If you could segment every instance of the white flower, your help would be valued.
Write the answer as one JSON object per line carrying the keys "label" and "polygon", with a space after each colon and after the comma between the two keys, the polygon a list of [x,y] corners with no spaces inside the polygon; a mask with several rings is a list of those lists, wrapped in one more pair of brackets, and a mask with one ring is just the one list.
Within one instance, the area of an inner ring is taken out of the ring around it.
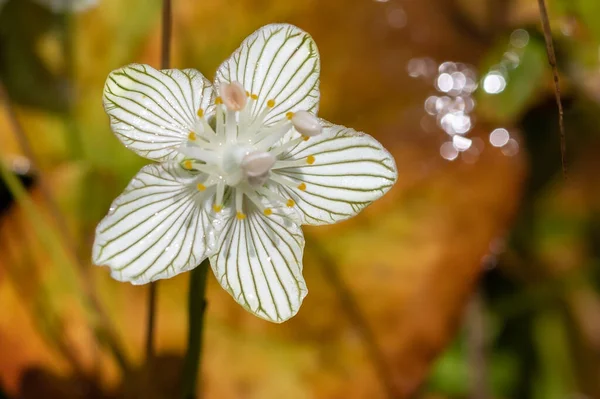
{"label": "white flower", "polygon": [[93,7],[97,5],[98,0],[34,0],[38,3],[46,7],[51,9],[54,13],[60,13],[68,11],[73,12],[82,12]]}
{"label": "white flower", "polygon": [[319,56],[315,43],[307,33],[292,25],[274,24],[263,27],[247,38],[233,55],[218,68],[214,85],[194,69],[158,71],[146,65],[130,65],[109,74],[104,93],[104,105],[114,132],[126,146],[140,155],[160,163],[145,166],[112,205],[108,214],[98,226],[93,251],[94,264],[109,266],[115,279],[140,284],[169,277],[194,268],[207,257],[220,284],[247,310],[267,320],[281,323],[296,314],[307,291],[302,274],[303,235],[300,224],[318,225],[334,223],[351,217],[389,190],[398,176],[393,158],[378,142],[368,135],[316,118],[319,99]]}

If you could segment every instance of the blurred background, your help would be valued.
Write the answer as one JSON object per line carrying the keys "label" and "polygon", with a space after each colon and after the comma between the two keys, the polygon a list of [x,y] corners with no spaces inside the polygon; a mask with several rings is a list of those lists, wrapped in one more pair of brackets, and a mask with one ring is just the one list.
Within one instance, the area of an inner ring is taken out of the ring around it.
{"label": "blurred background", "polygon": [[[562,174],[557,109],[536,0],[304,0],[292,2],[260,0],[174,0],[173,68],[197,68],[211,80],[218,65],[256,28],[272,22],[292,22],[312,34],[320,49],[322,66],[320,117],[370,133],[395,154],[400,178],[393,190],[355,219],[330,227],[306,228],[305,275],[310,292],[297,316],[283,325],[273,325],[244,312],[210,275],[202,373],[203,398],[420,398],[424,399],[493,398],[574,399],[600,398],[600,4],[597,0],[547,0],[555,42],[565,110],[568,177]],[[146,161],[125,149],[111,133],[100,99],[107,73],[133,61],[160,65],[160,0],[86,0],[74,11],[57,0],[0,0],[0,165],[0,398],[177,398],[187,327],[187,273],[159,284],[155,359],[146,363],[144,353],[147,287],[135,287],[111,280],[106,269],[91,267],[90,252],[95,227],[113,200]]]}

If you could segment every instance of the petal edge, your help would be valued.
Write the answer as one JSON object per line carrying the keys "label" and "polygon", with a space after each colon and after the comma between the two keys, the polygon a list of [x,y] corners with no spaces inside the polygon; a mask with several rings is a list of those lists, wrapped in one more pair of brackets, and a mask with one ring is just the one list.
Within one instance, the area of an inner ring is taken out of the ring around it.
{"label": "petal edge", "polygon": [[[397,178],[397,171],[394,158],[380,143],[368,134],[322,120],[323,126],[323,133],[299,144],[284,156],[281,163],[275,165],[275,172],[291,181],[296,182],[301,189],[280,185],[279,189],[285,197],[293,199],[303,224],[315,225],[332,224],[352,217],[374,201],[382,196],[393,186]],[[297,161],[306,159],[306,164],[302,166],[285,167],[286,161]]]}

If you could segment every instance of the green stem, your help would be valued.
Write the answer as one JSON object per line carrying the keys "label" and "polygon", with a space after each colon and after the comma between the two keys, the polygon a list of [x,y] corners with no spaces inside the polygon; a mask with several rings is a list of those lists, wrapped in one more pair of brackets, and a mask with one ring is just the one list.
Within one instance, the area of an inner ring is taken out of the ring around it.
{"label": "green stem", "polygon": [[188,342],[187,351],[184,363],[182,383],[183,390],[182,395],[182,399],[196,399],[197,380],[200,368],[200,363],[202,352],[202,340],[204,325],[204,316],[207,303],[205,297],[206,282],[209,266],[209,262],[206,258],[198,267],[191,271],[190,276],[190,284],[188,298]]}

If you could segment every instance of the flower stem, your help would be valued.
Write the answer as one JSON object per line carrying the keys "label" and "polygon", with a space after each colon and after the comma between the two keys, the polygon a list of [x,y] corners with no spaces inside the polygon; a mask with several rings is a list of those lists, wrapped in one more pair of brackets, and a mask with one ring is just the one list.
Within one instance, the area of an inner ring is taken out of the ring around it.
{"label": "flower stem", "polygon": [[[170,68],[171,45],[172,31],[172,5],[171,0],[163,0],[162,17],[162,29],[161,52],[161,69],[166,69]],[[146,341],[146,356],[149,361],[154,355],[154,343],[155,321],[157,289],[157,282],[152,282],[149,289],[148,302],[147,330]]]}
{"label": "flower stem", "polygon": [[191,271],[190,276],[190,282],[188,298],[188,346],[183,368],[182,389],[183,387],[182,399],[196,399],[197,382],[200,366],[200,361],[202,353],[202,340],[204,325],[204,316],[207,304],[205,297],[206,282],[209,266],[209,262],[206,258],[200,265]]}
{"label": "flower stem", "polygon": [[550,23],[545,0],[538,0],[539,11],[545,40],[548,59],[552,71],[554,83],[555,95],[559,115],[558,124],[559,122],[560,139],[561,161],[563,176],[566,180],[567,175],[566,146],[566,139],[564,123],[564,114],[561,96],[559,76]]}

